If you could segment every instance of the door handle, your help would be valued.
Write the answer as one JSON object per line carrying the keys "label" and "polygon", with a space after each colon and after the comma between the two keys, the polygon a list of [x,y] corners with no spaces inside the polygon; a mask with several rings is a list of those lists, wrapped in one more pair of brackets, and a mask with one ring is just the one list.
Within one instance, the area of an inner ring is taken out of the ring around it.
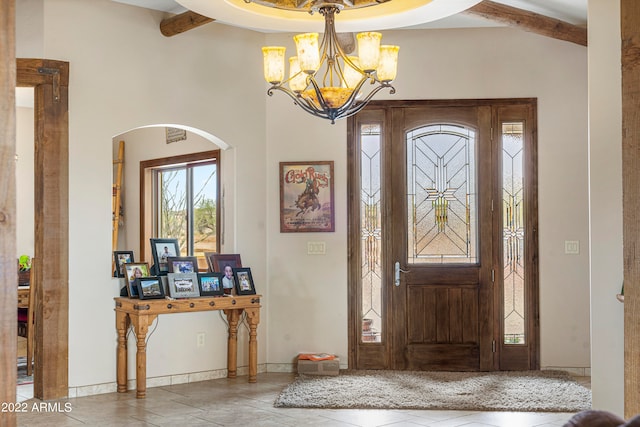
{"label": "door handle", "polygon": [[400,273],[406,273],[410,272],[408,270],[404,270],[400,268],[400,264],[397,260],[394,265],[394,284],[396,287],[400,286]]}

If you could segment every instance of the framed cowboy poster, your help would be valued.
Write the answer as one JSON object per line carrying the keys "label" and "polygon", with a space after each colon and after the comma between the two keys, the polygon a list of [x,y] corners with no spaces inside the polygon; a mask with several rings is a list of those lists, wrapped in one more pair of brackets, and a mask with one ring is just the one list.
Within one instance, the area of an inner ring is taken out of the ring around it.
{"label": "framed cowboy poster", "polygon": [[334,161],[316,161],[314,162],[280,162],[280,232],[334,232],[335,226],[334,203]]}

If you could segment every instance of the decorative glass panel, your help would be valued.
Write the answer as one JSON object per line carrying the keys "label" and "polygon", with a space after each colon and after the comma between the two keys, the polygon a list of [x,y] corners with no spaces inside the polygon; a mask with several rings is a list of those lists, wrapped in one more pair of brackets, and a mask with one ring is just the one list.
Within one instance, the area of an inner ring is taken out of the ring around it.
{"label": "decorative glass panel", "polygon": [[525,344],[525,303],[524,280],[524,238],[525,234],[524,223],[524,143],[523,134],[524,126],[522,122],[502,124],[502,152],[503,238],[504,286],[504,344]]}
{"label": "decorative glass panel", "polygon": [[360,202],[361,244],[362,264],[361,268],[362,286],[362,327],[361,342],[381,342],[382,324],[382,296],[381,237],[382,233],[381,222],[381,127],[377,124],[362,125],[360,129],[361,189]]}
{"label": "decorative glass panel", "polygon": [[461,126],[443,124],[426,126],[406,133],[407,158],[408,263],[478,263],[477,254],[476,175],[475,156],[475,131]]}

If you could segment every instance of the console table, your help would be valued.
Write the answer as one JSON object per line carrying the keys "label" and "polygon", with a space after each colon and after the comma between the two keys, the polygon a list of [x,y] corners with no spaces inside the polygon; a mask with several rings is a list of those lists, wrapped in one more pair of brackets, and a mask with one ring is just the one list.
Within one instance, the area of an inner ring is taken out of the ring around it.
{"label": "console table", "polygon": [[162,314],[181,313],[222,310],[226,315],[229,324],[227,350],[227,360],[228,378],[235,378],[237,374],[237,333],[238,323],[242,312],[246,312],[249,325],[249,382],[254,384],[257,380],[257,328],[260,318],[260,301],[261,295],[250,295],[246,296],[208,297],[175,300],[163,299],[156,299],[144,300],[121,297],[115,297],[116,327],[118,334],[117,359],[117,392],[127,392],[127,341],[126,334],[131,324],[136,336],[137,347],[136,354],[136,398],[146,398],[146,339],[149,327],[158,316]]}

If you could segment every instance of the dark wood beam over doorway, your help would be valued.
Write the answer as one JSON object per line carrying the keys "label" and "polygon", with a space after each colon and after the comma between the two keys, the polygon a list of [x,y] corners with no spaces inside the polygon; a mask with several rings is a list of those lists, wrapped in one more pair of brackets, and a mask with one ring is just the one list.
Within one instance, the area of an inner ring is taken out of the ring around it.
{"label": "dark wood beam over doorway", "polygon": [[464,13],[481,17],[498,22],[530,32],[545,36],[578,44],[583,46],[587,46],[587,29],[553,18],[532,12],[516,8],[491,1],[486,0],[466,10]]}

